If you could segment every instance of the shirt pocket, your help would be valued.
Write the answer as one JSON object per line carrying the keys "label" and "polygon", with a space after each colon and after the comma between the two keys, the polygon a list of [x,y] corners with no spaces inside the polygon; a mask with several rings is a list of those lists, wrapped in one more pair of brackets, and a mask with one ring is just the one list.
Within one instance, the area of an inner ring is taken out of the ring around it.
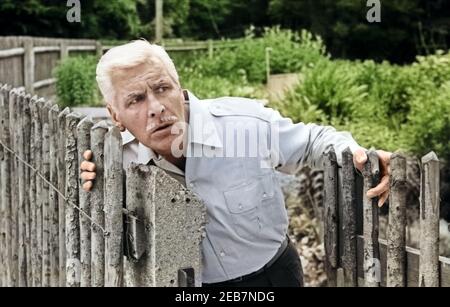
{"label": "shirt pocket", "polygon": [[273,198],[274,194],[272,176],[257,177],[250,182],[242,186],[230,189],[224,192],[224,196],[229,213],[230,211],[231,218],[236,235],[244,239],[253,239],[259,236],[264,227],[264,221],[268,219],[263,216],[264,212],[260,207],[264,205],[263,201]]}

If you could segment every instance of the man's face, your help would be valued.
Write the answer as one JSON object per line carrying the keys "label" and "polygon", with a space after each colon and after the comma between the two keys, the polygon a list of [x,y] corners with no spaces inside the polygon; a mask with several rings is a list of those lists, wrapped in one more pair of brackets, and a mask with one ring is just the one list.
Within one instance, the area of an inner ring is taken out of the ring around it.
{"label": "man's face", "polygon": [[138,141],[163,156],[170,155],[172,142],[180,135],[171,134],[171,129],[174,124],[178,122],[185,122],[184,96],[181,88],[169,75],[166,68],[163,63],[159,58],[154,57],[147,63],[128,69],[117,71],[114,75],[112,79],[113,86],[115,90],[115,95],[113,105],[108,105],[113,121],[123,126],[138,139]]}

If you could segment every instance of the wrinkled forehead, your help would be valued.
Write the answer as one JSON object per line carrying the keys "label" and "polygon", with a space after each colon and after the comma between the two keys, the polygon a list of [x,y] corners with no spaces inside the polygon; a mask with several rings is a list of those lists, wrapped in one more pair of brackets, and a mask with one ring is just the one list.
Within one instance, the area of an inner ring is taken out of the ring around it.
{"label": "wrinkled forehead", "polygon": [[113,74],[111,80],[116,93],[116,98],[119,98],[128,92],[133,91],[147,87],[152,87],[161,83],[175,83],[175,82],[168,72],[168,69],[160,59],[156,57],[152,57],[146,62],[133,67],[117,69]]}

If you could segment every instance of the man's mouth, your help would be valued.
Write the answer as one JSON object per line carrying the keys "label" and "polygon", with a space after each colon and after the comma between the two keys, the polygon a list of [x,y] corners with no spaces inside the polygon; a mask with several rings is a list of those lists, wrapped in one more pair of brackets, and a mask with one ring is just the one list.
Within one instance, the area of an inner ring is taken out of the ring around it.
{"label": "man's mouth", "polygon": [[173,123],[164,123],[155,127],[153,131],[151,131],[151,133],[155,133],[163,130],[173,125]]}
{"label": "man's mouth", "polygon": [[150,134],[156,133],[164,130],[170,127],[177,122],[177,118],[174,116],[169,116],[171,117],[163,118],[161,121],[163,122],[159,124],[155,124],[153,123],[148,126]]}

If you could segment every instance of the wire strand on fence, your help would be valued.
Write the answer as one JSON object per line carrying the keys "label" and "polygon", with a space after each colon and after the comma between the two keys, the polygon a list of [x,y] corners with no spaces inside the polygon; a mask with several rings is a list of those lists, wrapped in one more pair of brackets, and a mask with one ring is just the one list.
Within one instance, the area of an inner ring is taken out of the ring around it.
{"label": "wire strand on fence", "polygon": [[77,210],[89,220],[93,226],[97,227],[99,229],[103,232],[104,237],[107,237],[109,234],[102,226],[93,221],[91,217],[79,207],[68,200],[63,193],[59,190],[50,182],[37,170],[31,165],[26,161],[21,158],[15,151],[11,149],[7,146],[0,140],[0,144],[3,148],[14,156],[18,161],[22,163],[30,169],[38,176],[47,184],[48,184],[50,188],[54,190],[65,202],[73,207]]}

